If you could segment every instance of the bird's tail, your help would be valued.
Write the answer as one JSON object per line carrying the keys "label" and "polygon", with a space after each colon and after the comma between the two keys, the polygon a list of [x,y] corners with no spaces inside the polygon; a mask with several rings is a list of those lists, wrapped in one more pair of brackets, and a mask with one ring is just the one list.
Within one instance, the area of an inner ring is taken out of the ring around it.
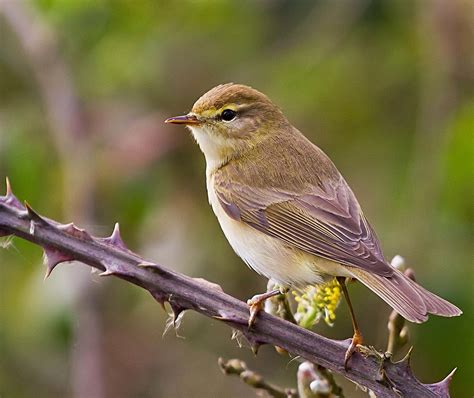
{"label": "bird's tail", "polygon": [[459,308],[422,287],[401,272],[395,269],[394,274],[390,277],[383,277],[358,268],[351,268],[350,272],[352,273],[354,277],[378,295],[398,313],[411,322],[420,323],[428,320],[428,314],[433,314],[446,317],[457,316],[463,314]]}

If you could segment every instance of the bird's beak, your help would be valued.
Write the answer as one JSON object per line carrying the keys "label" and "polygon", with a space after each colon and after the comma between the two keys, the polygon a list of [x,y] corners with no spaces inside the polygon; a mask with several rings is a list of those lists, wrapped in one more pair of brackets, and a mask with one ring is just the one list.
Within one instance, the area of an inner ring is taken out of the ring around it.
{"label": "bird's beak", "polygon": [[192,125],[200,124],[201,122],[195,115],[191,114],[187,114],[187,115],[172,117],[165,120],[165,123],[179,124]]}

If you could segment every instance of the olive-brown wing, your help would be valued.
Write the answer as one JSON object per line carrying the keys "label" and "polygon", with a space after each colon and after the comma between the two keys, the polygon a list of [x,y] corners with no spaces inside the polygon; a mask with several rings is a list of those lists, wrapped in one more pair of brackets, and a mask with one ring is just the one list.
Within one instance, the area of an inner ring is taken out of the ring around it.
{"label": "olive-brown wing", "polygon": [[361,268],[381,276],[391,276],[393,271],[384,258],[376,235],[361,211],[353,193],[342,178],[335,183],[329,184],[322,189],[310,187],[304,192],[287,192],[280,190],[254,187],[222,179],[216,179],[214,185],[218,199],[229,217],[241,221],[266,234],[281,240],[306,252],[350,266]]}

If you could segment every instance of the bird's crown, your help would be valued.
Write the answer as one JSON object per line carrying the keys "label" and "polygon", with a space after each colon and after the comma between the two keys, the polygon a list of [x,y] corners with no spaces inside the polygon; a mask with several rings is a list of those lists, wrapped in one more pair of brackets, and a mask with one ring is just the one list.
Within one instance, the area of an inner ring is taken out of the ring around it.
{"label": "bird's crown", "polygon": [[229,83],[219,85],[213,88],[200,97],[195,103],[192,109],[192,112],[200,115],[213,112],[216,113],[223,110],[227,107],[234,110],[246,105],[274,107],[273,104],[267,96],[251,87],[240,84]]}

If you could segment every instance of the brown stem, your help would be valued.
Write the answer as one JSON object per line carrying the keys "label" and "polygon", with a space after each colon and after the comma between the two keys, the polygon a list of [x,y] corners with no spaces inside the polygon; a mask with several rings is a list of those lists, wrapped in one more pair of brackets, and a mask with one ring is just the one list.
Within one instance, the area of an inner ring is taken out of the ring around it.
{"label": "brown stem", "polygon": [[298,393],[300,398],[345,398],[342,390],[335,382],[333,375],[325,368],[306,361],[300,364],[298,368],[297,377]]}
{"label": "brown stem", "polygon": [[254,388],[267,391],[270,396],[276,398],[297,398],[297,392],[293,389],[283,389],[273,384],[266,381],[261,375],[254,371],[248,369],[246,363],[239,359],[231,359],[227,361],[219,357],[218,364],[224,374],[231,375],[236,375],[240,377],[242,381]]}

